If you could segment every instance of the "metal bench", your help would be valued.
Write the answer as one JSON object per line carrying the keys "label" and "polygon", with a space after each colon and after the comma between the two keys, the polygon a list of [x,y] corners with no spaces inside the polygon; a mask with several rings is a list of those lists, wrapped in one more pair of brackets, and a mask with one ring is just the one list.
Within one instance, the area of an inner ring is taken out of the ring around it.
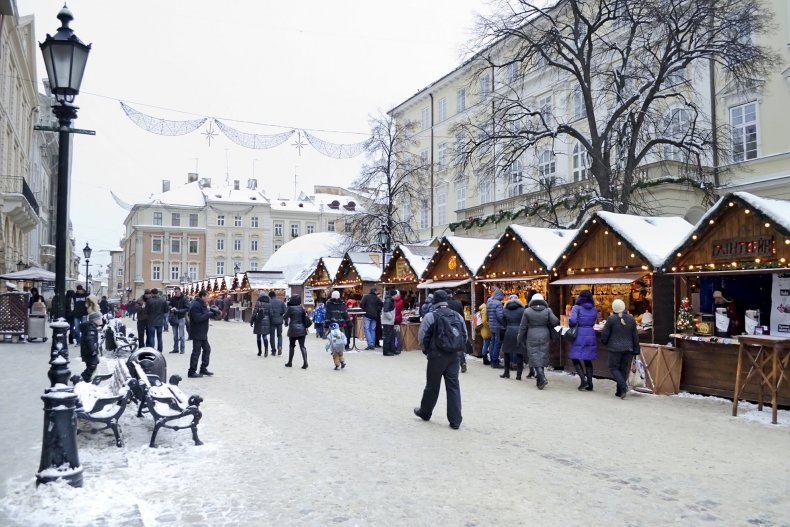
{"label": "metal bench", "polygon": [[[123,447],[123,442],[119,420],[131,398],[131,393],[127,385],[130,378],[128,371],[124,365],[118,361],[115,366],[113,373],[104,375],[96,375],[90,383],[86,382],[78,375],[73,376],[71,380],[74,386],[73,390],[78,397],[78,404],[76,408],[76,417],[91,424],[90,433],[95,434],[103,430],[109,429],[113,432],[117,447]],[[77,432],[85,432],[78,427]],[[111,381],[106,384],[100,384],[105,381]],[[96,422],[104,426],[95,426]]]}

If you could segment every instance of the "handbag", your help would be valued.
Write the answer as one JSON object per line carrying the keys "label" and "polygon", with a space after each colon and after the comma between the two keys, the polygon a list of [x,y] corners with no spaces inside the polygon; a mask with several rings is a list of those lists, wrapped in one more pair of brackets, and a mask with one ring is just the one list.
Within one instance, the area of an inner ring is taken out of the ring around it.
{"label": "handbag", "polygon": [[577,326],[573,326],[568,328],[563,334],[567,341],[572,342],[570,343],[574,342],[577,335],[578,329],[578,324]]}
{"label": "handbag", "polygon": [[639,355],[635,355],[632,361],[628,378],[628,385],[634,388],[641,388],[646,386],[645,377],[645,369],[643,361]]}
{"label": "handbag", "polygon": [[168,314],[167,321],[169,325],[174,326],[178,325],[179,324],[178,319],[175,313],[172,312]]}
{"label": "handbag", "polygon": [[311,319],[307,313],[303,311],[303,320],[305,329],[307,329],[311,327],[313,323]]}
{"label": "handbag", "polygon": [[480,311],[476,311],[473,317],[473,323],[475,328],[480,328],[483,324],[483,319],[482,312]]}

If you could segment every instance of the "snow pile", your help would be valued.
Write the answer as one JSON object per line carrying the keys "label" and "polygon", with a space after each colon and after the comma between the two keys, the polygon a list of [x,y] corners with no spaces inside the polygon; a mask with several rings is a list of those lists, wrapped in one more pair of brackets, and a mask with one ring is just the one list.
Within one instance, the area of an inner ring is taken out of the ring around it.
{"label": "snow pile", "polygon": [[[777,425],[771,423],[772,417],[772,413],[770,405],[764,405],[763,410],[759,412],[757,404],[745,401],[739,401],[738,406],[738,416],[733,419],[743,419],[773,426],[783,426],[790,427],[790,410],[778,410],[777,415]],[[729,410],[732,406],[732,401],[724,398],[713,396],[709,396],[684,392],[680,392],[676,397],[687,399],[702,400],[720,404],[724,407],[723,410]]]}
{"label": "snow pile", "polygon": [[579,230],[569,229],[555,229],[523,226],[519,225],[510,225],[509,227],[512,231],[541,261],[547,269],[551,267],[565,250],[569,244],[577,234]]}
{"label": "snow pile", "polygon": [[671,253],[692,231],[694,227],[684,219],[679,217],[648,217],[599,211],[594,215],[603,221],[655,267],[660,267]]}
{"label": "snow pile", "polygon": [[498,239],[471,238],[456,236],[446,236],[444,239],[454,250],[464,263],[467,268],[472,275],[476,274],[485,261],[485,258],[498,241]]}

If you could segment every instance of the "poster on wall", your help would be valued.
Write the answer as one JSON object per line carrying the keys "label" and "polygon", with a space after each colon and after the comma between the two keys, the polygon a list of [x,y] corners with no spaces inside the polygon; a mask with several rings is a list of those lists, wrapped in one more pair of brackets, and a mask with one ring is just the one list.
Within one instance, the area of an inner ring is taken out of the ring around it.
{"label": "poster on wall", "polygon": [[313,288],[312,286],[304,285],[303,302],[304,305],[314,305],[314,301]]}
{"label": "poster on wall", "polygon": [[772,299],[772,310],[770,322],[770,335],[790,337],[790,273],[775,273],[773,276]]}

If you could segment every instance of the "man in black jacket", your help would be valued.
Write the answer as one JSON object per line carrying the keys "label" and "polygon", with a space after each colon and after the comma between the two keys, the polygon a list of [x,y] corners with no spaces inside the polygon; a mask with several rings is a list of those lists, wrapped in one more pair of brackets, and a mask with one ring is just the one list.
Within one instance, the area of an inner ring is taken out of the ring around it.
{"label": "man in black jacket", "polygon": [[[275,354],[275,349],[277,355],[282,355],[282,336],[283,318],[287,309],[285,302],[277,298],[275,291],[269,291],[270,302],[271,306],[270,341],[273,357]],[[276,337],[276,344],[275,341],[275,335]]]}
{"label": "man in black jacket", "polygon": [[418,336],[423,352],[427,357],[426,384],[420,406],[413,409],[415,415],[426,421],[430,420],[434,408],[438,399],[442,377],[445,382],[447,405],[447,417],[451,428],[458,429],[462,421],[460,385],[459,380],[459,353],[462,349],[455,350],[449,354],[438,349],[437,340],[434,335],[437,331],[438,317],[457,317],[455,323],[462,332],[461,338],[468,339],[465,322],[462,316],[452,311],[448,306],[446,292],[440,289],[434,292],[433,305],[433,310],[425,315],[421,323]]}
{"label": "man in black jacket", "polygon": [[151,290],[151,296],[146,302],[146,312],[148,319],[148,334],[146,342],[148,347],[154,347],[154,342],[156,339],[156,349],[161,353],[163,349],[163,344],[162,337],[163,327],[166,322],[166,318],[169,308],[166,300],[159,296],[159,291],[156,287]]}
{"label": "man in black jacket", "polygon": [[76,345],[80,345],[81,341],[81,328],[80,326],[83,321],[82,319],[88,315],[87,311],[86,302],[88,295],[82,285],[76,285],[76,291],[72,297],[73,307],[72,311],[73,323],[72,328],[74,332],[75,341]]}
{"label": "man in black jacket", "polygon": [[[452,290],[448,295],[447,306],[454,311],[461,315],[461,317],[465,319],[464,308],[462,302],[455,298]],[[467,369],[467,365],[465,356],[467,352],[471,350],[471,345],[468,345],[466,349],[459,353],[461,369],[461,373],[466,373]],[[468,340],[468,344],[470,344]]]}
{"label": "man in black jacket", "polygon": [[[188,373],[188,378],[195,378],[214,375],[207,368],[209,363],[211,348],[208,341],[207,335],[209,327],[209,320],[213,316],[212,311],[207,307],[205,299],[208,293],[204,290],[201,290],[198,295],[192,302],[189,309],[190,325],[190,332],[193,346]],[[198,360],[201,359],[201,350],[202,352],[202,359],[200,365],[200,370],[198,373]]]}
{"label": "man in black jacket", "polygon": [[381,313],[383,305],[382,301],[377,295],[377,288],[372,288],[369,293],[364,296],[360,304],[360,308],[365,311],[363,321],[365,338],[367,343],[365,350],[371,350],[375,348],[377,344],[376,333],[376,325]]}
{"label": "man in black jacket", "polygon": [[99,363],[99,342],[98,327],[102,322],[102,318],[100,313],[94,312],[88,316],[88,321],[81,323],[81,334],[80,351],[81,357],[85,365],[85,369],[81,375],[82,379],[86,382],[90,381]]}
{"label": "man in black jacket", "polygon": [[179,353],[179,344],[181,354],[185,353],[186,315],[189,310],[189,305],[187,299],[182,293],[180,287],[176,287],[173,294],[169,300],[170,312],[175,315],[177,324],[173,325],[173,349],[170,353]]}

